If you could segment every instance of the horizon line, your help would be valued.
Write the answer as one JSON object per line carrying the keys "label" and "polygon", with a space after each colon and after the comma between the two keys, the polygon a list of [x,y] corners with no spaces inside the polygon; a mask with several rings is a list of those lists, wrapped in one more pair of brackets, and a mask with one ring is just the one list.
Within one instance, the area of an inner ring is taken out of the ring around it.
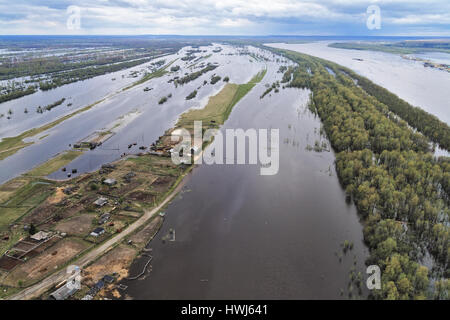
{"label": "horizon line", "polygon": [[0,37],[17,36],[17,37],[24,36],[29,36],[27,37],[36,36],[36,37],[43,36],[53,36],[57,37],[64,36],[86,37],[93,36],[98,37],[102,36],[131,37],[139,37],[153,36],[162,37],[166,36],[175,37],[253,37],[257,38],[278,37],[289,37],[293,38],[298,37],[310,37],[308,38],[317,37],[345,37],[356,38],[360,37],[375,38],[440,38],[450,38],[450,35],[287,35],[279,34],[257,35],[248,35],[244,34],[240,35],[218,34],[217,35],[195,34],[190,35],[186,34],[89,34],[21,34],[0,34]]}

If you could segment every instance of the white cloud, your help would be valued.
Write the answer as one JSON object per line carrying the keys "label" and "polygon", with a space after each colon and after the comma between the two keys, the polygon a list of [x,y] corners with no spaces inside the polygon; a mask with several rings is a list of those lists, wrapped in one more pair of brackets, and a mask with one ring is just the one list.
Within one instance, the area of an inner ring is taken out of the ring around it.
{"label": "white cloud", "polygon": [[38,3],[31,0],[0,0],[0,33],[10,34],[28,32],[38,34],[46,33],[57,34],[68,32],[64,27],[67,16],[65,9],[70,5],[78,5],[82,10],[82,32],[86,34],[114,33],[129,34],[137,33],[224,34],[242,29],[241,33],[261,32],[274,34],[287,32],[301,34],[308,30],[317,34],[338,32],[351,33],[365,28],[365,12],[368,5],[375,3],[382,8],[383,27],[397,33],[396,29],[404,27],[410,33],[420,29],[420,25],[427,25],[427,32],[435,26],[437,32],[447,31],[450,35],[450,1],[446,0],[303,0],[132,0],[42,0]]}

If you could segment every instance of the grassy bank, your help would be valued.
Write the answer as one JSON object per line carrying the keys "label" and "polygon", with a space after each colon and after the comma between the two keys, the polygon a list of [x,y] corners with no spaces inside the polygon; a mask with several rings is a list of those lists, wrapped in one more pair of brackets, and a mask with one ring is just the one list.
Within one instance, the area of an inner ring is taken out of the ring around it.
{"label": "grassy bank", "polygon": [[83,151],[78,151],[72,150],[64,152],[49,160],[43,164],[33,169],[25,174],[25,176],[44,177],[52,173],[71,162],[75,159],[83,154]]}
{"label": "grassy bank", "polygon": [[263,79],[267,71],[266,68],[252,78],[248,83],[240,84],[227,83],[223,89],[216,95],[210,98],[206,106],[202,109],[192,109],[181,115],[175,127],[182,127],[192,131],[194,121],[203,121],[204,123],[208,123],[212,126],[222,125],[228,118],[234,106],[249,92],[253,89],[253,87]]}

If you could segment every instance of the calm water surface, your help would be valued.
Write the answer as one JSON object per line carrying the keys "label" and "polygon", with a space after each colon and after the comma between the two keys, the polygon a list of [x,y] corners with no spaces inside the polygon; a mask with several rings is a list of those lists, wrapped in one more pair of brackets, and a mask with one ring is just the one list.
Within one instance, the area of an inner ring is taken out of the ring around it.
{"label": "calm water surface", "polygon": [[[309,92],[295,89],[286,89],[263,99],[259,98],[265,89],[264,84],[280,79],[281,74],[276,73],[280,65],[269,63],[269,71],[263,81],[238,103],[222,130],[229,128],[280,128],[280,169],[278,174],[273,176],[260,176],[258,165],[201,165],[195,169],[183,191],[168,207],[163,227],[148,247],[152,249],[152,271],[142,280],[124,281],[128,288],[125,292],[126,296],[136,299],[330,299],[348,298],[347,291],[349,272],[355,260],[357,271],[365,271],[364,262],[368,254],[362,240],[362,229],[354,206],[347,204],[334,170],[334,154],[329,152],[318,153],[306,151],[305,146],[321,139],[319,133],[320,123],[306,108]],[[353,241],[355,248],[339,262],[338,256],[342,251],[340,244],[345,240]],[[140,273],[148,258],[144,257],[135,261],[130,272],[131,276]],[[176,238],[174,242],[163,242],[162,238],[169,233],[170,228],[175,230]],[[345,295],[339,295],[342,287]]]}

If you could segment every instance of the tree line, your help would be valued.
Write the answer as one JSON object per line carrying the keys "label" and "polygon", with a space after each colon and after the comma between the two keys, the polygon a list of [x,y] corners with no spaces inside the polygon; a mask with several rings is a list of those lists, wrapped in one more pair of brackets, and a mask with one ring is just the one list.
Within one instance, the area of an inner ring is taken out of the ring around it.
{"label": "tree line", "polygon": [[[339,178],[349,198],[353,200],[364,222],[364,239],[370,250],[370,256],[367,263],[380,266],[382,273],[382,289],[371,291],[371,297],[378,299],[403,299],[448,298],[450,245],[449,241],[450,157],[435,158],[430,152],[430,137],[412,130],[402,116],[393,111],[406,112],[407,109],[395,109],[385,104],[398,101],[392,97],[383,99],[376,94],[370,94],[364,88],[375,87],[368,79],[363,88],[359,79],[356,84],[351,73],[330,62],[291,51],[278,51],[298,64],[296,68],[286,71],[286,79],[293,77],[288,86],[312,90],[310,108],[320,117],[326,134],[336,154],[336,167]],[[428,254],[433,258],[434,266],[431,271],[421,263]],[[430,118],[425,112],[416,112],[417,120],[429,124]],[[326,68],[331,68],[335,75],[329,73]],[[430,278],[439,279],[432,282]]]}

